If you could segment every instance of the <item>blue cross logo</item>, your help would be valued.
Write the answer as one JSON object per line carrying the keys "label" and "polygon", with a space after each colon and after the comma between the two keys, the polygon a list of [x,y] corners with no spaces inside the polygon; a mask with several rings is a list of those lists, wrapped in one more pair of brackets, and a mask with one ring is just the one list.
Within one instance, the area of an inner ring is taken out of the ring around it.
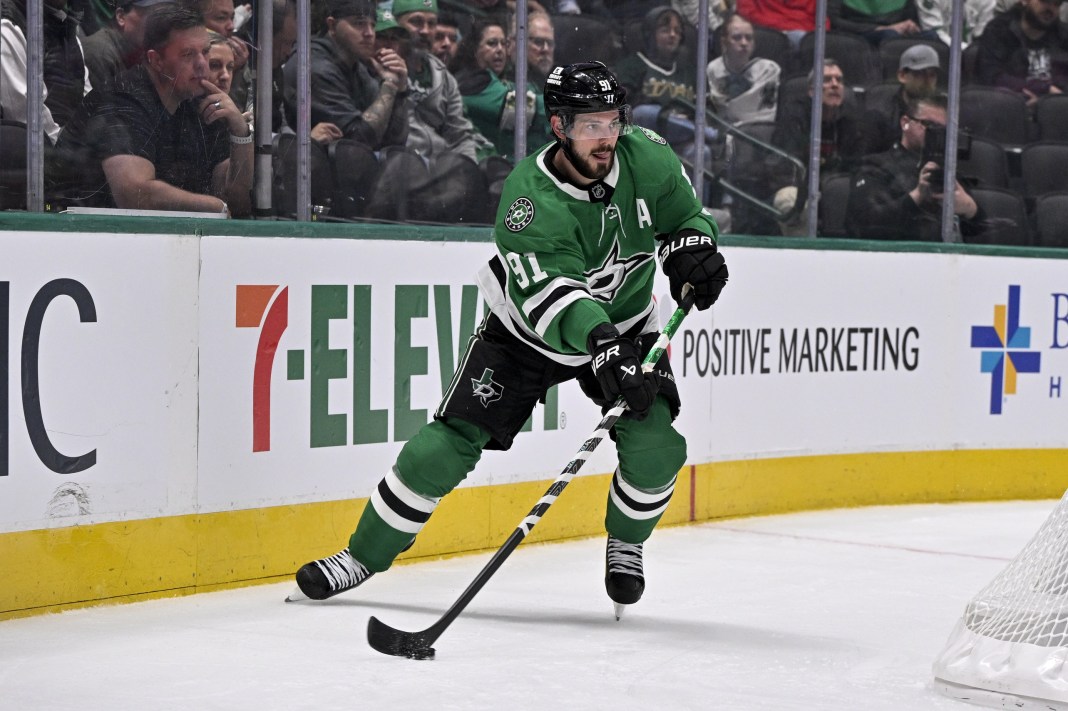
{"label": "blue cross logo", "polygon": [[989,326],[972,325],[971,334],[971,348],[981,348],[981,373],[991,373],[990,414],[1001,414],[1004,397],[1017,393],[1017,373],[1039,373],[1042,353],[1029,350],[1031,339],[1031,328],[1019,325],[1020,285],[1010,285],[1008,303],[995,305],[993,325]]}

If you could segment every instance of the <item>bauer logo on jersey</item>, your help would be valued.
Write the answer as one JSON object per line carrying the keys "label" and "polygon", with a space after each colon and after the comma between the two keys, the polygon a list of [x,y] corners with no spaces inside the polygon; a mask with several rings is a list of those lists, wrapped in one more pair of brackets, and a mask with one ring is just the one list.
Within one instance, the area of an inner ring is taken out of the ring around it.
{"label": "bauer logo on jersey", "polygon": [[479,380],[471,379],[474,396],[480,399],[484,408],[488,408],[489,404],[500,399],[503,393],[504,387],[492,380],[494,370],[486,368]]}
{"label": "bauer logo on jersey", "polygon": [[667,143],[666,139],[665,139],[655,132],[645,127],[639,126],[640,130],[645,134],[648,139],[654,142],[658,143],[662,145],[666,145]]}
{"label": "bauer logo on jersey", "polygon": [[506,226],[510,231],[517,232],[522,230],[532,221],[535,211],[532,203],[527,197],[519,197],[509,208],[504,221]]}

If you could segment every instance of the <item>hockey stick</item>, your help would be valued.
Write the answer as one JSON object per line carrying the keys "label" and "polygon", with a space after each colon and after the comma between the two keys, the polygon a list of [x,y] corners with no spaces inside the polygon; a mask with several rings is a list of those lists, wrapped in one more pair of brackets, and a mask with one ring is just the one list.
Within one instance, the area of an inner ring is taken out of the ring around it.
{"label": "hockey stick", "polygon": [[[557,498],[621,416],[625,408],[625,401],[621,396],[608,411],[590,437],[583,443],[575,457],[567,464],[542,497],[461,595],[437,622],[420,632],[407,632],[390,627],[373,616],[368,621],[367,635],[370,646],[383,654],[419,659],[433,659],[435,651],[431,646],[465,608],[515,549],[526,537]],[[682,303],[672,315],[652,348],[643,361],[643,370],[650,370],[662,355],[693,304],[692,292],[687,291]]]}

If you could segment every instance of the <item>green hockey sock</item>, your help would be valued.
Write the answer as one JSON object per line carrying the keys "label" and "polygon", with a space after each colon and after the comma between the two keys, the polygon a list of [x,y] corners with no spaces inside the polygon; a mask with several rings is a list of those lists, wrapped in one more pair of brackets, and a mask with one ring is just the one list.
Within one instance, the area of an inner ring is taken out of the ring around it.
{"label": "green hockey sock", "polygon": [[349,551],[372,572],[381,572],[389,568],[396,557],[417,535],[431,515],[442,497],[452,491],[476,465],[489,436],[475,425],[451,418],[445,421],[436,420],[423,427],[403,447],[396,464],[376,487],[349,542]]}
{"label": "green hockey sock", "polygon": [[673,493],[676,477],[686,458],[686,446],[684,438],[672,427],[668,403],[662,398],[658,398],[647,418],[641,422],[630,419],[622,419],[617,422],[615,433],[620,466],[616,470],[609,492],[605,525],[607,532],[614,537],[629,543],[642,543],[649,537],[666,509]]}

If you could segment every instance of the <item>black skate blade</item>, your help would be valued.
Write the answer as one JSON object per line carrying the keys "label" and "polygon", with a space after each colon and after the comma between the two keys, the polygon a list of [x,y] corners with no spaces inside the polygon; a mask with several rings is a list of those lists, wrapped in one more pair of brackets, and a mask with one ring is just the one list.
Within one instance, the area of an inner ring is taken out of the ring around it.
{"label": "black skate blade", "polygon": [[423,632],[410,633],[395,629],[379,621],[376,617],[372,616],[368,623],[367,636],[370,646],[377,651],[384,654],[418,660],[434,660],[435,650],[430,645],[431,639]]}

